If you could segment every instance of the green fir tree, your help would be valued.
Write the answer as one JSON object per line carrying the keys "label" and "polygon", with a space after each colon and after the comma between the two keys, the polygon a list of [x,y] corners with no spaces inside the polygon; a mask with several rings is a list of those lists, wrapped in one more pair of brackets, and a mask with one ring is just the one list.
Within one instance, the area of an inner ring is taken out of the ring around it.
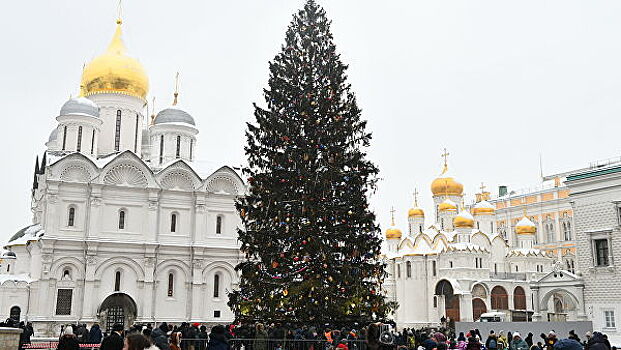
{"label": "green fir tree", "polygon": [[325,12],[314,0],[309,0],[293,19],[286,33],[285,45],[270,65],[269,88],[264,91],[267,109],[255,105],[256,124],[248,124],[246,153],[249,165],[244,171],[250,185],[248,195],[238,201],[237,206],[243,222],[239,235],[245,260],[236,267],[242,273],[239,288],[231,293],[229,304],[240,322],[266,321],[295,324],[338,325],[372,322],[385,319],[396,305],[385,300],[382,284],[385,277],[385,265],[380,258],[381,235],[373,212],[369,211],[368,197],[376,188],[378,168],[368,160],[362,148],[369,146],[371,134],[364,130],[367,122],[363,120],[345,73],[347,66],[342,63],[336,49]]}

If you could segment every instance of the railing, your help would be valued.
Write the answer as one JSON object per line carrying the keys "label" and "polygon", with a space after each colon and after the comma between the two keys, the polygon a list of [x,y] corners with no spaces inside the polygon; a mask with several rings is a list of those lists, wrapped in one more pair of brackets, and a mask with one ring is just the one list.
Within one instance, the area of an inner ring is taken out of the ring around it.
{"label": "railing", "polygon": [[[336,348],[339,343],[338,341],[331,342],[321,339],[314,340],[300,339],[237,339],[236,338],[227,340],[232,350],[331,350]],[[206,350],[208,341],[204,339],[182,339],[180,346],[181,350]],[[349,350],[367,350],[367,343],[363,340],[343,340],[342,342],[347,346]]]}
{"label": "railing", "polygon": [[[25,344],[21,347],[24,349],[34,349],[41,350],[52,349],[56,349],[58,345],[58,341],[39,341],[35,342],[32,342],[28,344]],[[86,350],[92,350],[100,348],[100,344],[79,344],[80,348]]]}
{"label": "railing", "polygon": [[514,280],[526,281],[526,273],[522,273],[502,272],[496,272],[490,271],[490,278],[493,279]]}

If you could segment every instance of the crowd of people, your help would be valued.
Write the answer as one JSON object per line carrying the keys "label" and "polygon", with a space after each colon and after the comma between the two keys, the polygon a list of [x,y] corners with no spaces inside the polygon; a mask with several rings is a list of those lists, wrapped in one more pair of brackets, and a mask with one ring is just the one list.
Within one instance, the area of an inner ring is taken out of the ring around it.
{"label": "crowd of people", "polygon": [[98,324],[93,325],[90,330],[84,325],[68,325],[62,328],[57,350],[80,350],[80,344],[100,344],[100,350],[407,350],[562,350],[617,350],[610,343],[605,334],[598,332],[587,332],[582,340],[573,330],[566,337],[559,337],[554,331],[536,336],[530,332],[524,336],[518,332],[492,331],[484,336],[478,329],[456,335],[448,328],[438,329],[405,329],[397,332],[387,325],[375,324],[360,327],[357,323],[351,327],[291,327],[279,324],[266,325],[262,324],[239,326],[231,325],[225,326],[219,325],[209,328],[198,323],[185,323],[174,325],[164,322],[155,327],[150,324],[142,325],[135,325],[128,329],[117,323],[112,328],[110,334],[104,334]]}

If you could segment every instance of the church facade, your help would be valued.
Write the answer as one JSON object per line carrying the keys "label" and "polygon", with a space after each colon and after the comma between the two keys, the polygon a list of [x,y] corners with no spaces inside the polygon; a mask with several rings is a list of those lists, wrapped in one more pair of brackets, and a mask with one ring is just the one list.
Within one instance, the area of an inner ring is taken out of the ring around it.
{"label": "church facade", "polygon": [[115,323],[195,321],[209,323],[225,323],[234,317],[227,305],[227,292],[237,284],[237,274],[234,269],[240,258],[236,231],[240,221],[235,209],[235,198],[244,194],[245,185],[234,169],[226,166],[203,170],[195,159],[198,130],[194,118],[177,104],[177,90],[171,106],[150,117],[144,114],[150,81],[141,64],[127,54],[122,39],[122,22],[118,19],[115,33],[106,51],[87,65],[83,72],[80,97],[72,98],[64,104],[56,118],[58,125],[50,135],[41,164],[37,163],[31,195],[32,199],[33,223],[15,234],[6,245],[0,264],[0,317],[12,317],[33,322],[37,335],[57,335],[61,324],[99,322],[105,330]]}
{"label": "church facade", "polygon": [[388,268],[386,289],[389,297],[400,304],[394,317],[399,327],[416,327],[438,324],[441,320],[454,321],[477,321],[483,316],[494,315],[508,321],[555,321],[586,320],[583,279],[568,270],[565,263],[556,255],[538,248],[536,240],[537,226],[530,218],[525,207],[513,225],[509,237],[497,224],[506,218],[506,213],[497,214],[495,206],[481,196],[477,196],[477,202],[469,207],[463,206],[463,186],[449,173],[446,158],[442,174],[431,183],[434,207],[430,226],[426,221],[426,212],[416,204],[408,212],[408,230],[404,233],[393,225],[385,233],[386,242],[385,257]]}

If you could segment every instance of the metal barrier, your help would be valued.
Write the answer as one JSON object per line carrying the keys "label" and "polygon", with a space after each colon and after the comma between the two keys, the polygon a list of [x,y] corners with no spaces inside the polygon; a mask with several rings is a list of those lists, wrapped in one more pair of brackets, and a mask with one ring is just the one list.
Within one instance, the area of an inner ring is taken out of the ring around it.
{"label": "metal barrier", "polygon": [[[58,345],[58,341],[46,341],[44,342],[32,342],[28,344],[23,344],[22,347],[24,349],[34,349],[39,350],[56,349]],[[100,348],[100,344],[79,344],[80,348],[86,350],[94,350]]]}
{"label": "metal barrier", "polygon": [[[331,350],[335,349],[340,342],[331,342],[321,339],[314,340],[302,339],[242,339],[235,338],[227,340],[232,350]],[[206,350],[208,341],[204,339],[182,339],[180,345],[181,350]],[[367,350],[367,343],[363,340],[342,340],[349,350]]]}

